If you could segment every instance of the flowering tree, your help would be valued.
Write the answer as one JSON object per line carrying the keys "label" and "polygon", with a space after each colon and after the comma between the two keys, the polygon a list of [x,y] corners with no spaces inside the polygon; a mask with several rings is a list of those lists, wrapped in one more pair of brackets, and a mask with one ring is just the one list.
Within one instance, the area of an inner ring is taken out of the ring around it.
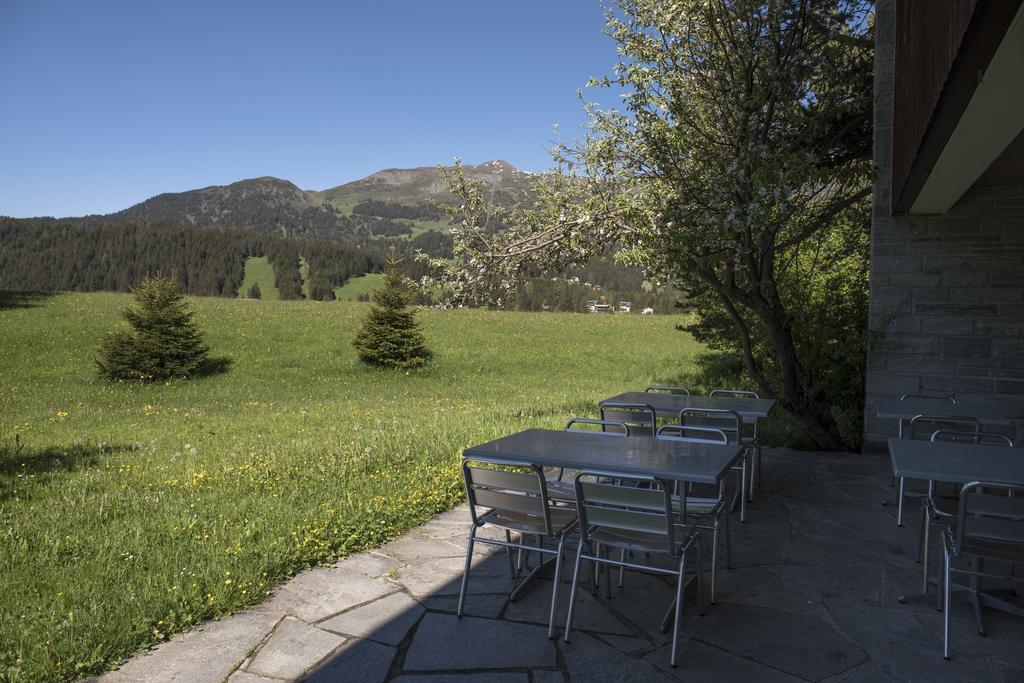
{"label": "flowering tree", "polygon": [[866,304],[867,211],[871,176],[872,49],[869,2],[863,0],[620,0],[608,17],[606,32],[617,44],[621,58],[612,75],[590,83],[622,90],[623,110],[585,104],[591,127],[582,140],[553,149],[557,169],[538,178],[532,202],[507,210],[487,204],[481,185],[455,169],[448,179],[457,200],[451,211],[459,218],[452,261],[433,264],[456,301],[501,301],[527,271],[565,269],[615,246],[618,259],[643,268],[651,279],[686,291],[699,316],[691,330],[712,345],[739,351],[751,380],[767,395],[774,395],[820,448],[841,448],[855,439],[842,433],[829,402],[840,394],[860,395]]}

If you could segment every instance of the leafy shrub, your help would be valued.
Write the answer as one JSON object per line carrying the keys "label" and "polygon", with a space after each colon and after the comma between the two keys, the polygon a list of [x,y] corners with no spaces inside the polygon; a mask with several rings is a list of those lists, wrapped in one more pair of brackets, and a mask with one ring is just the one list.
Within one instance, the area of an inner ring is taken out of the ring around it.
{"label": "leafy shrub", "polygon": [[251,299],[261,299],[262,295],[258,283],[253,283],[253,284],[248,291],[247,297]]}
{"label": "leafy shrub", "polygon": [[172,278],[147,277],[134,293],[135,306],[124,311],[124,315],[132,329],[110,332],[101,343],[96,364],[102,377],[113,380],[136,380],[151,381],[192,375],[206,362],[208,350],[176,283]]}

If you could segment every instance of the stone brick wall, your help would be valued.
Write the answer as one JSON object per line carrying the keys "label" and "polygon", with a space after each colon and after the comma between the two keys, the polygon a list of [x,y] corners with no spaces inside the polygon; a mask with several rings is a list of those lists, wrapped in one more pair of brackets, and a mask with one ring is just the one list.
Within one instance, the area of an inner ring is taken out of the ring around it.
{"label": "stone brick wall", "polygon": [[875,85],[875,157],[877,170],[872,238],[869,326],[873,337],[866,380],[865,441],[868,447],[879,447],[887,437],[895,435],[896,425],[873,417],[877,400],[909,393],[931,393],[955,396],[959,400],[992,404],[1016,419],[1010,436],[1024,440],[1024,186],[971,188],[947,214],[935,216],[891,216],[891,151],[893,83],[893,0],[880,0],[877,5]]}

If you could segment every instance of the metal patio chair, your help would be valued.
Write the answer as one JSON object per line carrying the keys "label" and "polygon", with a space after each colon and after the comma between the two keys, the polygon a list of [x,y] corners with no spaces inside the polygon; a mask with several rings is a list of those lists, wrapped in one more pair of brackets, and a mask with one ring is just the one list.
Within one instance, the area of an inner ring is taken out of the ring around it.
{"label": "metal patio chair", "polygon": [[623,422],[629,425],[631,434],[637,436],[644,435],[655,436],[657,418],[655,409],[650,404],[619,402],[606,402],[600,406],[600,420]]}
{"label": "metal patio chair", "polygon": [[[937,405],[947,405],[945,404],[957,405],[957,401],[954,397],[930,394],[915,394],[904,394],[900,396],[900,403],[909,399],[926,400],[935,401]],[[898,438],[903,438],[904,420],[900,418],[898,428]]]}
{"label": "metal patio chair", "polygon": [[721,409],[699,408],[687,408],[679,412],[679,424],[684,426],[710,428],[723,432],[728,437],[728,442],[745,446],[745,450],[740,464],[732,466],[740,480],[740,484],[735,493],[731,507],[739,506],[741,523],[746,521],[746,502],[751,499],[751,466],[753,447],[742,441],[742,419],[736,411]]}
{"label": "metal patio chair", "polygon": [[[923,436],[930,439],[930,435],[937,430],[949,429],[977,433],[981,433],[981,427],[979,421],[973,417],[918,414],[911,419],[909,425],[909,437],[916,440],[921,434],[918,430],[919,426],[926,426],[929,430]],[[900,477],[898,482],[897,501],[897,526],[902,526],[902,517],[905,498],[910,497],[924,498],[928,493],[905,492],[905,478]]]}
{"label": "metal patio chair", "polygon": [[[943,657],[950,659],[951,611],[952,574],[963,574],[970,577],[969,591],[980,635],[984,635],[981,611],[980,583],[982,578],[994,578],[1024,584],[1024,577],[1013,575],[1013,565],[1024,562],[1024,494],[1024,489],[994,482],[973,481],[964,485],[959,494],[959,509],[955,526],[944,529],[944,564],[943,589],[940,594],[944,608]],[[1010,564],[1010,573],[987,573],[983,563],[987,560]],[[969,565],[965,568],[956,565],[964,561]]]}
{"label": "metal patio chair", "polygon": [[[674,510],[678,513],[685,504],[685,515],[688,520],[692,514],[696,518],[695,527],[711,532],[711,560],[710,603],[715,605],[715,595],[718,560],[719,532],[723,519],[726,551],[726,567],[732,570],[731,537],[729,529],[728,514],[721,514],[725,511],[726,495],[726,482],[724,478],[718,485],[717,496],[706,496],[702,497],[690,495],[681,496],[677,486],[673,498]],[[725,445],[729,443],[728,436],[719,429],[681,425],[665,425],[659,430],[656,438],[661,439]],[[620,572],[620,586],[623,578]]]}
{"label": "metal patio chair", "polygon": [[[672,505],[671,482],[644,475],[590,471],[582,471],[575,476],[576,497],[581,537],[574,566],[564,640],[570,642],[576,595],[583,561],[678,577],[673,609],[674,613],[671,665],[677,664],[678,637],[686,579],[686,562],[691,546],[696,544],[698,599],[701,615],[704,611],[701,541],[693,526],[684,524]],[[664,555],[677,564],[676,569],[611,559],[610,554],[590,551],[596,544],[607,549],[615,548],[636,553]],[[635,484],[646,484],[649,488],[600,483],[604,477],[631,481]],[[661,624],[662,630],[666,630],[668,614]]]}
{"label": "metal patio chair", "polygon": [[[473,549],[476,542],[505,547],[508,553],[512,578],[519,574],[511,553],[512,549],[555,555],[556,560],[549,619],[548,637],[553,639],[562,562],[567,536],[576,526],[576,511],[572,508],[553,505],[549,498],[543,468],[528,463],[510,460],[486,460],[487,464],[516,469],[517,471],[499,470],[469,465],[471,461],[464,461],[462,467],[472,521],[467,544],[467,551],[456,616],[462,618],[472,561]],[[505,530],[505,541],[476,536],[477,530],[488,525]],[[557,549],[544,548],[543,539],[557,539]],[[539,540],[536,546],[526,545],[526,536],[535,536]],[[519,542],[513,542],[511,532],[520,533]]]}
{"label": "metal patio chair", "polygon": [[[749,499],[753,501],[753,490],[754,480],[761,486],[763,478],[762,453],[761,443],[758,436],[758,421],[753,421],[749,433],[745,433],[744,428],[745,424],[741,419],[740,426],[740,441],[751,448],[752,452],[749,487]],[[736,398],[759,399],[759,395],[755,391],[745,390],[723,389],[712,389],[709,394],[712,397],[725,397]]]}
{"label": "metal patio chair", "polygon": [[[596,430],[587,430],[595,433],[615,437],[625,437],[630,435],[630,428],[628,424],[620,421],[575,417],[569,420],[563,428],[567,431],[572,430],[580,425],[591,425],[601,427],[600,431]],[[548,479],[547,486],[550,497],[557,502],[570,502],[574,505],[575,497],[575,488],[572,482],[564,481],[565,469],[559,467],[557,476]]]}
{"label": "metal patio chair", "polygon": [[[924,500],[922,526],[919,532],[918,561],[922,563],[923,575],[923,593],[927,593],[929,584],[929,559],[931,527],[936,526],[942,528],[953,527],[957,518],[959,503],[959,496],[943,496],[938,493],[934,481],[929,481],[927,494]],[[994,446],[1014,447],[1014,443],[1009,437],[999,434],[939,429],[932,434],[931,441],[950,441],[977,444],[989,443]]]}
{"label": "metal patio chair", "polygon": [[[908,393],[900,396],[899,401],[903,402],[909,399],[927,400],[931,400],[935,401],[937,405],[944,405],[949,404],[956,405],[956,401],[954,397],[940,395]],[[898,420],[898,433],[897,438],[903,439],[904,421],[902,418]],[[891,486],[895,486],[895,475],[891,476]]]}
{"label": "metal patio chair", "polygon": [[688,388],[663,385],[652,385],[645,388],[645,393],[664,392],[689,396],[691,393]]}

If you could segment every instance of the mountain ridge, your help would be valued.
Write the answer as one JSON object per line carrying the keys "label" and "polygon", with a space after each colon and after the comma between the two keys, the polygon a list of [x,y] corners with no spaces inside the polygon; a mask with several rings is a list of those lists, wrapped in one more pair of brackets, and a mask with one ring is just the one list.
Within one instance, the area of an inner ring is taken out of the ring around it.
{"label": "mountain ridge", "polygon": [[[239,228],[289,236],[310,237],[357,243],[407,237],[432,229],[446,231],[447,220],[431,201],[452,199],[442,169],[436,166],[382,169],[366,177],[321,190],[305,190],[289,180],[272,176],[262,176],[178,192],[160,193],[117,212],[87,217],[115,222],[138,221],[203,228]],[[463,167],[467,176],[484,181],[492,201],[509,203],[528,191],[532,174],[518,169],[506,161],[497,159]]]}

